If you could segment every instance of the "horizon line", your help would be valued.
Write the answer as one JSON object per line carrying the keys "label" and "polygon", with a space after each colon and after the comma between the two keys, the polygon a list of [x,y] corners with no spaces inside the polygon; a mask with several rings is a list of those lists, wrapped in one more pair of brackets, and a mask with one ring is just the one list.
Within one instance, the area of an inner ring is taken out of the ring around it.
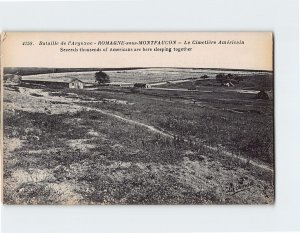
{"label": "horizon line", "polygon": [[83,67],[33,67],[35,66],[29,67],[25,67],[19,66],[17,67],[3,67],[3,69],[8,68],[16,68],[14,69],[23,68],[28,68],[53,69],[89,69],[102,70],[109,69],[114,70],[112,69],[120,70],[125,69],[123,70],[130,69],[149,69],[158,68],[165,69],[169,68],[176,69],[193,69],[206,70],[204,69],[213,70],[223,70],[242,71],[247,71],[266,72],[274,72],[274,70],[254,69],[246,69],[240,68],[242,69],[236,68],[219,68],[199,67],[174,67],[170,66],[162,67],[158,66],[148,67],[134,67],[136,66],[128,67]]}

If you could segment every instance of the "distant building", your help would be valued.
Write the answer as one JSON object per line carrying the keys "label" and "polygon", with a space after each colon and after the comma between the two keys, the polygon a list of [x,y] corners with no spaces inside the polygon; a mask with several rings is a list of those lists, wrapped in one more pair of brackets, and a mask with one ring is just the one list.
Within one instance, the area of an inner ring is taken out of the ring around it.
{"label": "distant building", "polygon": [[134,87],[139,88],[147,88],[145,89],[151,88],[151,85],[150,84],[142,83],[136,83],[135,82]]}
{"label": "distant building", "polygon": [[21,81],[21,76],[16,74],[5,74],[3,77],[3,79],[4,83],[19,84]]}
{"label": "distant building", "polygon": [[233,81],[227,80],[226,80],[222,82],[221,85],[222,86],[230,87],[234,87],[235,85],[231,82]]}
{"label": "distant building", "polygon": [[132,87],[135,85],[131,83],[123,83],[119,85],[122,87]]}
{"label": "distant building", "polygon": [[29,84],[40,85],[49,87],[54,88],[64,88],[79,89],[83,89],[86,85],[85,83],[80,80],[76,78],[56,77],[58,78],[47,78],[33,79],[32,77],[27,79],[25,75],[23,78],[22,76],[22,83],[25,84]]}
{"label": "distant building", "polygon": [[74,81],[69,82],[69,88],[82,89],[83,89],[85,85],[84,84],[81,80],[77,79],[72,80]]}
{"label": "distant building", "polygon": [[129,83],[117,82],[112,82],[107,85],[111,86],[124,87],[132,87],[135,85],[133,83]]}

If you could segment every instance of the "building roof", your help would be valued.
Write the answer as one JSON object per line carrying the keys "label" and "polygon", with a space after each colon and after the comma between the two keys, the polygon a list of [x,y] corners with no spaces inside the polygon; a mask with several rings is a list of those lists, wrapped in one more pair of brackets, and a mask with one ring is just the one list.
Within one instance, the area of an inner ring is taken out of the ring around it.
{"label": "building roof", "polygon": [[80,81],[78,82],[85,83],[77,78],[73,77],[39,77],[29,77],[23,76],[22,79],[22,81],[30,81],[43,82],[47,82],[64,83],[70,83],[76,81]]}
{"label": "building roof", "polygon": [[144,87],[148,84],[144,83],[135,83],[134,86],[139,87]]}

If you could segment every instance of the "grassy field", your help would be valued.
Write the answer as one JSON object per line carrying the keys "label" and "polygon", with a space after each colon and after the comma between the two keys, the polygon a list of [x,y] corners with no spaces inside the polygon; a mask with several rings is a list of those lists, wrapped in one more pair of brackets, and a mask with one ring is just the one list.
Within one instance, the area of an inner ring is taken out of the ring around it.
{"label": "grassy field", "polygon": [[[198,69],[164,68],[144,68],[142,69],[113,70],[108,70],[104,71],[109,75],[111,82],[138,83],[155,83],[165,81],[177,80],[186,79],[195,79],[199,78],[204,75],[208,75],[208,77],[213,78],[220,73],[229,73],[239,75],[245,77],[253,77],[253,71],[226,71],[218,70]],[[66,77],[72,77],[77,78],[85,82],[90,83],[95,83],[95,75],[96,71],[91,71],[91,70],[76,72],[67,69],[63,72],[59,73],[38,73],[38,71],[30,73],[25,75],[24,78],[29,79],[41,80],[50,78],[52,79]],[[267,72],[256,72],[255,77],[262,76],[268,76],[271,74]],[[253,83],[259,84],[256,79]],[[7,70],[8,73],[11,70]]]}
{"label": "grassy field", "polygon": [[5,149],[4,160],[4,202],[12,204],[161,204],[253,204],[274,203],[273,106],[273,100],[256,100],[253,93],[240,93],[212,85],[203,84],[194,91],[169,91],[158,89],[139,90],[128,88],[104,87],[98,89],[86,90],[55,89],[31,87],[5,87],[4,138]]}
{"label": "grassy field", "polygon": [[[229,150],[237,153],[241,153],[245,156],[254,157],[267,162],[272,163],[273,155],[270,151],[273,139],[272,129],[273,125],[272,106],[269,101],[257,101],[246,95],[244,99],[237,98],[237,96],[246,94],[226,93],[227,95],[221,96],[221,100],[210,98],[206,95],[203,97],[197,93],[190,94],[184,99],[181,97],[168,97],[173,94],[168,92],[163,95],[152,90],[145,90],[143,96],[139,93],[132,93],[125,95],[122,92],[118,93],[102,90],[97,92],[83,91],[80,92],[80,96],[93,97],[98,100],[116,98],[123,101],[134,104],[128,105],[116,104],[110,105],[101,101],[90,103],[89,106],[96,108],[105,109],[128,118],[149,124],[175,135],[181,136],[187,139],[198,139],[207,143],[213,146],[221,145]],[[253,103],[249,106],[243,105],[248,101]],[[241,101],[230,101],[233,97]],[[149,98],[148,93],[152,96],[156,99]],[[192,100],[199,99],[195,104]]]}
{"label": "grassy field", "polygon": [[[273,74],[271,73],[255,73],[251,74],[245,74],[241,75],[235,74],[238,76],[242,77],[243,79],[240,83],[235,85],[234,87],[230,87],[229,91],[230,90],[255,90],[260,91],[258,90],[272,91],[273,89]],[[161,87],[194,89],[203,91],[206,90],[212,90],[215,92],[223,91],[228,89],[227,87],[223,87],[215,80],[215,76],[214,75],[210,75],[211,79],[194,81],[181,83],[170,83],[162,85],[161,86]]]}

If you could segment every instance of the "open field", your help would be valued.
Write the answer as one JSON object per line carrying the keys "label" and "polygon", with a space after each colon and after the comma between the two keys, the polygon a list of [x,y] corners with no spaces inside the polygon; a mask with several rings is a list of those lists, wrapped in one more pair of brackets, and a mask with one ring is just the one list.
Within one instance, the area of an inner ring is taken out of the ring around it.
{"label": "open field", "polygon": [[[230,73],[239,75],[244,76],[251,76],[253,72],[251,71],[231,71],[213,70],[215,71],[204,69],[192,69],[170,68],[151,68],[145,69],[118,70],[113,70],[105,71],[110,77],[110,81],[114,83],[157,83],[166,81],[188,79],[195,79],[199,78],[204,75],[208,75],[210,78],[214,78],[216,74],[223,73]],[[95,71],[84,71],[80,72],[73,72],[51,73],[28,75],[22,77],[28,80],[32,79],[37,80],[61,78],[66,77],[70,77],[77,78],[85,82],[90,83],[95,83]],[[256,72],[256,75],[262,76],[264,75],[266,76],[271,74],[267,72]]]}
{"label": "open field", "polygon": [[[5,86],[4,99],[5,106],[4,113],[4,202],[11,204],[269,204],[274,202],[273,100],[257,100],[254,95],[260,88],[258,74],[250,76],[248,71],[249,80],[233,88],[220,87],[212,80],[204,80],[202,85],[195,86],[194,82],[171,83],[160,86],[162,88],[194,89],[189,91],[154,89],[138,89],[115,87],[103,87],[79,90],[42,88],[33,86]],[[172,70],[164,71],[152,69],[147,74],[146,70],[115,71],[107,72],[113,81],[117,81],[120,76],[124,82],[142,82],[150,78],[156,82],[170,80],[201,76],[201,73],[186,69],[186,73]],[[251,90],[256,92],[243,92],[239,90]],[[92,73],[85,73],[90,77]],[[267,86],[273,85],[269,81]]]}

